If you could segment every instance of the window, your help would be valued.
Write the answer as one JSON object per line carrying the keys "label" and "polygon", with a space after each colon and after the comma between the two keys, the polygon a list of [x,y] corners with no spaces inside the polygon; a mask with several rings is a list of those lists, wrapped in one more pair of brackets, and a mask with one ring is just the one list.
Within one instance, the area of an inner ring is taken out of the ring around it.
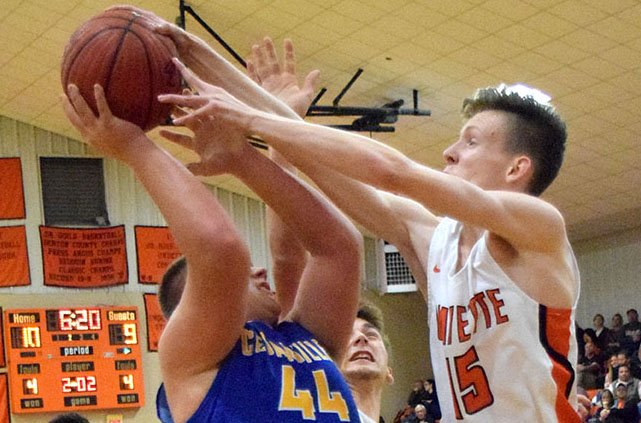
{"label": "window", "polygon": [[106,205],[104,177],[102,159],[86,158],[52,157],[41,157],[40,164],[45,224],[51,226],[57,225],[90,226],[110,226]]}

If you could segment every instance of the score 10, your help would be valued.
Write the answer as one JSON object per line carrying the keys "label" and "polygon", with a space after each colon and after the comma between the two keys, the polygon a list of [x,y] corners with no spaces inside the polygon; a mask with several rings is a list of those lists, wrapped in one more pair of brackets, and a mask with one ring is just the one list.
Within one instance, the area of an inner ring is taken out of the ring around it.
{"label": "score 10", "polygon": [[[18,349],[41,348],[42,344],[40,328],[36,326],[27,326],[23,327],[13,327],[10,329],[11,337],[11,347]],[[109,345],[134,345],[138,344],[136,323],[120,323],[118,324],[109,324]]]}

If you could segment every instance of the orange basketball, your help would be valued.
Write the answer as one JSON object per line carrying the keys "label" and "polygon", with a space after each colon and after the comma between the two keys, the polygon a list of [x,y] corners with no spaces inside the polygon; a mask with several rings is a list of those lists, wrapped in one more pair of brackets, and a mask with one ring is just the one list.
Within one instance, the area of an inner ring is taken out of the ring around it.
{"label": "orange basketball", "polygon": [[108,10],[89,19],[76,30],[66,45],[63,56],[61,74],[63,88],[67,93],[67,86],[72,83],[79,87],[80,92],[92,109],[97,113],[93,89],[94,84],[100,84],[104,89],[108,103],[114,115],[134,123],[146,131],[165,122],[169,115],[171,105],[161,104],[156,100],[159,93],[181,93],[181,76],[171,61],[172,57],[177,57],[177,52],[172,40],[153,31],[148,18],[143,15],[139,9],[129,6]]}

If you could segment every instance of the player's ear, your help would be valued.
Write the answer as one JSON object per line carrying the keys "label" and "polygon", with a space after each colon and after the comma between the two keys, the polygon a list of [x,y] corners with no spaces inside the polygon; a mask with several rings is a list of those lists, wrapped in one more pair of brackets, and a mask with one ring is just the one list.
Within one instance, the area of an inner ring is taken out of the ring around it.
{"label": "player's ear", "polygon": [[533,172],[533,164],[531,158],[527,156],[523,155],[515,156],[510,163],[505,175],[507,183],[513,183],[521,181],[529,180],[532,176]]}
{"label": "player's ear", "polygon": [[388,369],[386,377],[386,382],[388,385],[392,385],[394,382],[394,378],[392,368],[388,366],[387,370]]}

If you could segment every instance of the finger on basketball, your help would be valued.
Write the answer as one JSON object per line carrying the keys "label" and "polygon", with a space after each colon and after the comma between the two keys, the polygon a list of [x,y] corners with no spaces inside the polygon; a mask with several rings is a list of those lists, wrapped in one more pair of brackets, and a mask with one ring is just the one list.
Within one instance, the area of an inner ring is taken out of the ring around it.
{"label": "finger on basketball", "polygon": [[173,104],[177,106],[182,107],[198,108],[206,104],[207,100],[201,96],[191,95],[182,95],[168,94],[158,95],[158,100],[163,103],[168,103]]}
{"label": "finger on basketball", "polygon": [[104,92],[103,88],[98,84],[94,84],[94,94],[96,102],[96,106],[98,111],[99,117],[111,117],[111,111],[107,102]]}
{"label": "finger on basketball", "polygon": [[175,65],[180,72],[183,77],[190,87],[194,88],[197,91],[201,91],[204,86],[203,81],[199,78],[188,68],[177,58],[173,58],[172,60]]}
{"label": "finger on basketball", "polygon": [[95,116],[85,100],[82,96],[77,86],[73,84],[70,84],[68,89],[69,95],[69,99],[73,106],[78,116],[81,120],[85,120],[88,117],[95,117]]}
{"label": "finger on basketball", "polygon": [[67,96],[63,94],[62,97],[63,105],[63,109],[65,114],[70,121],[74,127],[79,128],[83,125],[78,115],[76,110],[70,100]]}

